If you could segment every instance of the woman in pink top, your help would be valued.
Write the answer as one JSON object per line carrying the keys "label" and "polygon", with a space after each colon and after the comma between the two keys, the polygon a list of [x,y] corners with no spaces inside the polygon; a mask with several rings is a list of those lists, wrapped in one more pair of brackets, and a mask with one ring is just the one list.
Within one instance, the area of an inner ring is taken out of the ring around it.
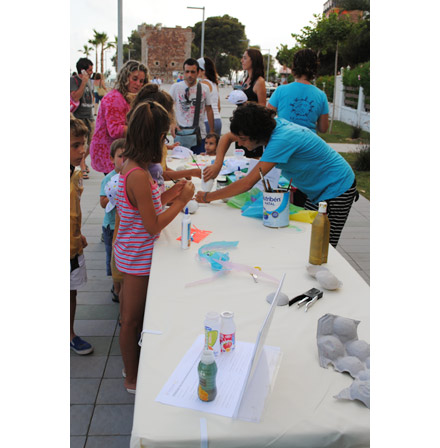
{"label": "woman in pink top", "polygon": [[[124,155],[126,159],[120,174],[116,203],[120,221],[114,245],[116,267],[123,273],[124,298],[121,302],[121,317],[120,346],[126,374],[124,385],[128,392],[135,393],[140,350],[137,342],[142,328],[154,241],[159,237],[159,232],[174,219],[194,195],[194,186],[191,182],[181,181],[165,192],[161,196],[157,184],[149,173],[148,166],[153,163],[160,163],[164,141],[170,126],[169,114],[159,103],[148,100],[137,105],[131,113],[128,126]],[[161,212],[162,204],[172,202],[168,209]]]}
{"label": "woman in pink top", "polygon": [[136,61],[130,60],[125,63],[118,74],[115,89],[110,92],[102,99],[98,114],[96,121],[95,130],[90,147],[91,164],[94,170],[107,174],[114,169],[114,165],[110,159],[110,146],[114,140],[125,137],[127,131],[126,120],[126,116],[130,108],[130,104],[143,85],[148,82],[148,71],[146,66]]}

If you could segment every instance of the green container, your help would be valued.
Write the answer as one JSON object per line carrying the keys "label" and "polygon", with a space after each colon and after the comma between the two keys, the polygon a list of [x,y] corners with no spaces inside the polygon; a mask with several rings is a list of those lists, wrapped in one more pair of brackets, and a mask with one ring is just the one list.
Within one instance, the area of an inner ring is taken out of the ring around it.
{"label": "green container", "polygon": [[213,351],[209,350],[204,350],[200,361],[198,367],[199,382],[198,391],[198,395],[199,399],[206,402],[213,401],[217,394],[216,382],[217,366],[215,362]]}

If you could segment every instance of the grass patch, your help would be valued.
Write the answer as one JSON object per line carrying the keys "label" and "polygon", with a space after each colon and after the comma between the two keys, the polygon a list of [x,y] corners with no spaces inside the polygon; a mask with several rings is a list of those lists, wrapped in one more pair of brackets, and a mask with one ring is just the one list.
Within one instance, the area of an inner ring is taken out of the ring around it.
{"label": "grass patch", "polygon": [[362,143],[369,142],[370,137],[370,133],[362,130],[361,129],[359,138],[353,139],[351,138],[353,134],[354,127],[348,124],[344,123],[340,121],[334,120],[332,130],[332,134],[327,133],[318,133],[319,136],[328,143],[351,143],[358,144]]}
{"label": "grass patch", "polygon": [[356,177],[357,187],[359,193],[367,199],[370,200],[370,171],[359,171],[354,169],[356,162],[356,158],[357,156],[355,152],[343,153],[342,152],[338,154],[340,154],[350,165],[352,167]]}

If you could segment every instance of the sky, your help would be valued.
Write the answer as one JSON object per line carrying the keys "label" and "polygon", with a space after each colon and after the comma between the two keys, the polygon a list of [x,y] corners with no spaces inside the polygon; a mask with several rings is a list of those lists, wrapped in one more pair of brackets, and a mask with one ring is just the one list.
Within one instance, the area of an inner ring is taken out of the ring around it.
{"label": "sky", "polygon": [[[212,16],[222,16],[227,14],[238,19],[245,27],[245,33],[251,45],[259,45],[262,50],[270,49],[270,54],[275,56],[281,44],[285,44],[292,48],[295,42],[290,33],[297,33],[313,19],[313,14],[319,14],[323,12],[324,0],[280,0],[271,4],[271,2],[256,2],[250,7],[249,2],[239,2],[235,0],[208,1],[194,0],[180,1],[174,0],[123,0],[123,42],[128,44],[128,37],[141,23],[154,24],[161,23],[165,27],[174,27],[178,25],[184,27],[191,26],[202,20],[203,10],[187,9],[187,6],[200,7],[205,6],[205,20]],[[99,32],[106,32],[112,42],[118,31],[118,0],[76,0],[70,2],[70,70],[75,70],[76,61],[84,55],[79,50],[93,38],[93,29]],[[112,73],[115,73],[111,63],[111,57],[115,54],[115,50],[109,50],[105,58],[106,63],[105,70],[111,65]],[[93,50],[90,58],[95,64],[95,54]],[[265,55],[268,51],[262,51]]]}

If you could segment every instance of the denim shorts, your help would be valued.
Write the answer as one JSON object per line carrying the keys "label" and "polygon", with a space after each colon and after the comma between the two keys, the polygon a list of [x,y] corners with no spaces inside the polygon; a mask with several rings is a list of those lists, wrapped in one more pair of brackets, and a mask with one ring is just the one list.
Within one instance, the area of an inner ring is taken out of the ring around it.
{"label": "denim shorts", "polygon": [[105,227],[103,225],[102,229],[106,251],[106,267],[107,275],[110,276],[112,275],[111,268],[112,241],[113,239],[114,229],[110,229],[110,224]]}

